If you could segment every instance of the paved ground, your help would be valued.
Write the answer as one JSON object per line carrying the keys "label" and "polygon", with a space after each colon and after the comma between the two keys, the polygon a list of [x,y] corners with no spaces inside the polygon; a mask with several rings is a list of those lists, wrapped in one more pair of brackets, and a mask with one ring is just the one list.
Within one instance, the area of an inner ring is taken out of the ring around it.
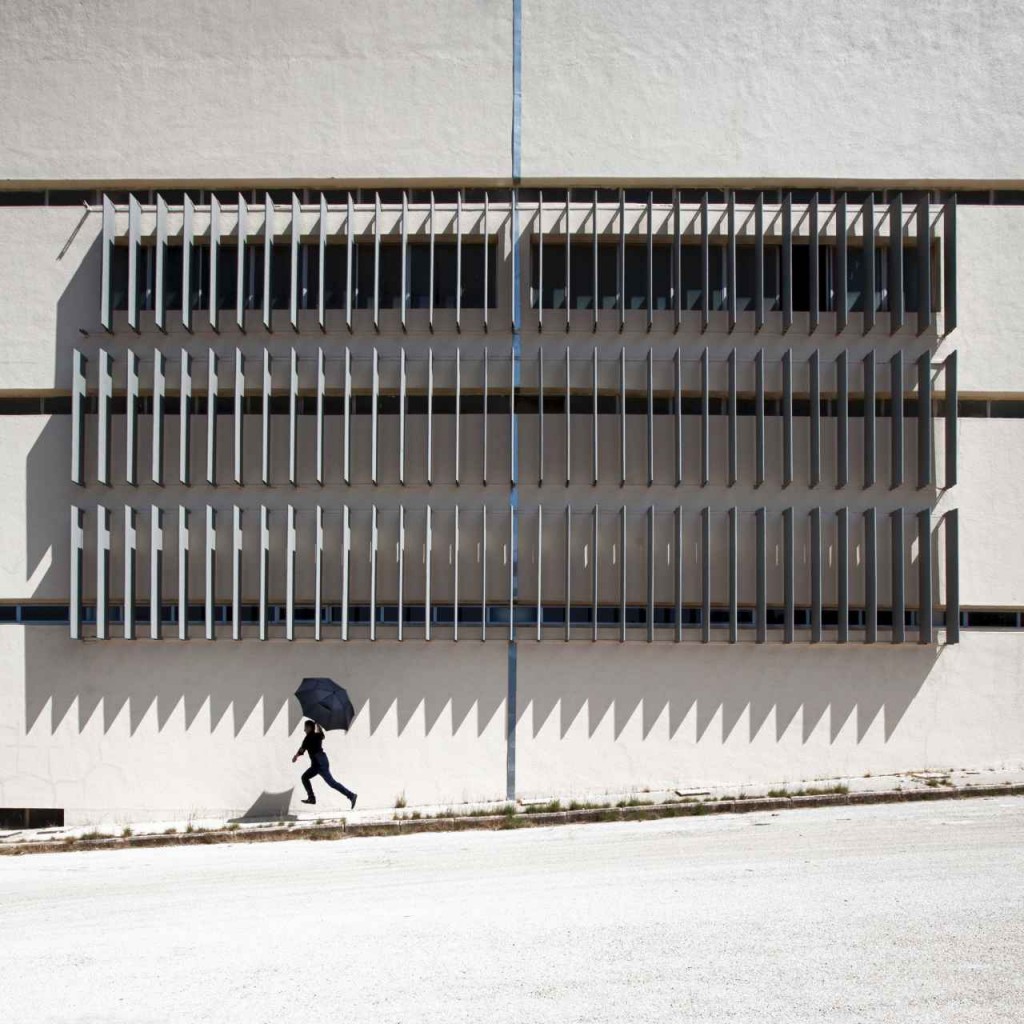
{"label": "paved ground", "polygon": [[1024,1020],[1024,799],[1007,798],[920,805],[862,807],[501,832],[44,855],[0,860],[0,1005],[4,1021],[21,1022],[311,1021],[448,1022],[692,1021],[793,1022],[812,1021],[979,1022]]}

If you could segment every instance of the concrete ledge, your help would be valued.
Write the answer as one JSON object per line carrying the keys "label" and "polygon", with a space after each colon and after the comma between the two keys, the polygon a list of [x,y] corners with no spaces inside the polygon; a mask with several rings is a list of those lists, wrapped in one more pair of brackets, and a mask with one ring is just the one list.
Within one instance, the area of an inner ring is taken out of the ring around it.
{"label": "concrete ledge", "polygon": [[876,804],[896,802],[901,802],[904,798],[904,793],[899,790],[886,790],[888,791],[850,793],[846,797],[846,802],[852,805],[861,804]]}
{"label": "concrete ledge", "polygon": [[886,790],[848,794],[835,793],[782,797],[761,797],[702,801],[690,800],[671,802],[508,814],[408,818],[348,825],[344,821],[317,825],[183,832],[90,839],[76,839],[0,844],[0,856],[18,856],[23,854],[236,843],[274,842],[298,839],[321,840],[467,830],[499,830],[602,822],[655,820],[667,818],[854,805],[879,804],[1003,796],[1024,796],[1023,783],[962,787],[946,786],[914,791]]}
{"label": "concrete ledge", "polygon": [[355,836],[378,836],[399,834],[402,830],[403,821],[387,821],[385,822],[373,822],[356,825],[346,825],[344,830],[346,835]]}
{"label": "concrete ledge", "polygon": [[903,794],[904,801],[928,801],[948,799],[951,797],[959,795],[955,790],[947,791],[942,788],[932,788],[923,790],[909,791]]}

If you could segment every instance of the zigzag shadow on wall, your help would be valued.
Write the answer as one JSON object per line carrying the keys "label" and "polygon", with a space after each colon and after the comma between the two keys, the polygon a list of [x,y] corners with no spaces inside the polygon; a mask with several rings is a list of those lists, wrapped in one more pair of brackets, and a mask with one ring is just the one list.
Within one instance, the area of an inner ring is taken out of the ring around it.
{"label": "zigzag shadow on wall", "polygon": [[294,692],[303,675],[331,676],[348,690],[359,717],[366,716],[372,736],[395,714],[399,736],[416,727],[428,735],[444,726],[453,733],[469,726],[481,735],[503,706],[506,693],[504,646],[496,645],[485,658],[476,650],[464,649],[462,670],[451,670],[455,649],[449,644],[341,642],[231,641],[69,640],[62,626],[29,628],[25,632],[26,723],[29,730],[45,723],[54,732],[74,713],[75,728],[83,730],[100,714],[104,733],[126,712],[132,734],[155,712],[157,728],[163,730],[175,715],[183,716],[183,727],[215,729],[229,721],[236,736],[256,714],[266,735],[284,714],[289,733],[298,729],[302,718]]}
{"label": "zigzag shadow on wall", "polygon": [[[675,737],[687,718],[692,714],[697,741],[725,742],[731,738],[745,713],[749,713],[749,742],[761,735],[774,711],[776,741],[781,741],[802,711],[801,738],[806,743],[828,712],[830,741],[834,743],[852,717],[856,721],[856,742],[862,742],[873,723],[882,716],[885,740],[890,740],[939,659],[939,650],[931,646],[819,646],[811,653],[805,646],[695,645],[666,650],[660,644],[642,654],[629,644],[577,651],[574,673],[558,671],[557,665],[563,649],[551,650],[553,662],[544,657],[546,672],[531,671],[531,657],[520,654],[518,721],[536,737],[558,711],[559,734],[563,740],[582,715],[592,738],[610,714],[616,740],[637,712],[642,715],[642,736],[646,740],[667,712],[669,738]],[[712,735],[711,726],[720,716],[721,736]],[[577,686],[564,685],[572,677],[581,681]]]}

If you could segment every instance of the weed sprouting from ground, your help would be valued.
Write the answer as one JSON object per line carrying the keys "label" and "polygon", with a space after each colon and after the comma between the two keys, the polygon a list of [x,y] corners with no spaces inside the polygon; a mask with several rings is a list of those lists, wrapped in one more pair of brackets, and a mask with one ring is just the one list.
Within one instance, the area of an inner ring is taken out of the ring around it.
{"label": "weed sprouting from ground", "polygon": [[597,802],[572,800],[566,808],[569,811],[595,810],[608,808],[609,804]]}
{"label": "weed sprouting from ground", "polygon": [[844,784],[836,784],[828,787],[807,787],[791,791],[786,788],[777,788],[769,790],[767,794],[768,798],[787,798],[809,796],[838,795],[844,795],[849,793],[849,787]]}
{"label": "weed sprouting from ground", "polygon": [[559,812],[563,809],[559,799],[555,799],[543,804],[534,804],[528,805],[525,809],[527,813],[554,813]]}
{"label": "weed sprouting from ground", "polygon": [[404,809],[407,805],[407,800],[404,790],[400,795],[396,797],[394,804],[395,809]]}

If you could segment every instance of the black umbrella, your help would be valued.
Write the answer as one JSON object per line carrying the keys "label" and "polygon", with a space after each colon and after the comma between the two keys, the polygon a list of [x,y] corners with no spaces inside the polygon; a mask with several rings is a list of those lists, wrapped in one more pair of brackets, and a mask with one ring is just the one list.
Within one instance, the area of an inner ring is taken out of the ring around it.
{"label": "black umbrella", "polygon": [[303,679],[295,694],[299,701],[304,715],[318,724],[325,730],[341,729],[348,730],[355,715],[355,710],[346,691],[332,680],[328,678],[307,677]]}

